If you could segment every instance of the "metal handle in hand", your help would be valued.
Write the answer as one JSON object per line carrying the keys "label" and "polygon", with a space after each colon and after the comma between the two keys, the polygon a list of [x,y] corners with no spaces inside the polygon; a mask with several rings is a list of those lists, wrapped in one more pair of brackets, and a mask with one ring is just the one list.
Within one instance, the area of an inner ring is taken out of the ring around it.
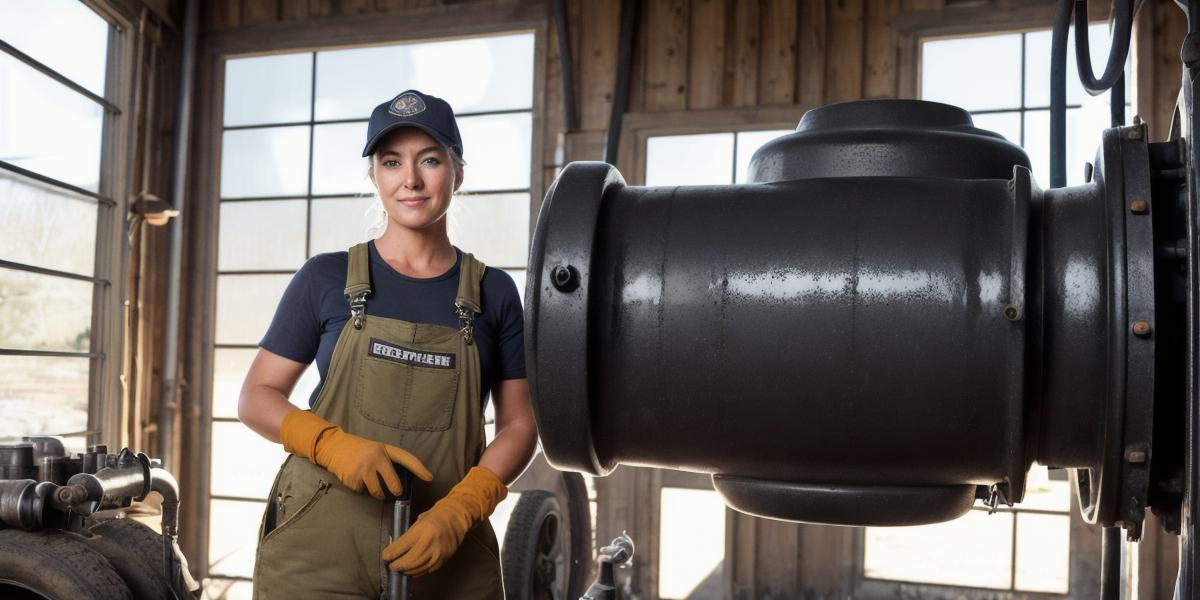
{"label": "metal handle in hand", "polygon": [[[407,531],[411,518],[411,490],[412,478],[411,474],[407,469],[397,466],[397,472],[400,478],[403,489],[401,495],[393,499],[391,533],[389,543],[393,542]],[[385,600],[411,600],[410,578],[401,572],[387,569],[387,583],[383,596]]]}

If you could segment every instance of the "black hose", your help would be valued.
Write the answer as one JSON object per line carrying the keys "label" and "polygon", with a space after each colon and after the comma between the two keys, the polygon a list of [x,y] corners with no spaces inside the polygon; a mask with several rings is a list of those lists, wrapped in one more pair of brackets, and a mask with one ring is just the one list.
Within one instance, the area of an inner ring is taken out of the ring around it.
{"label": "black hose", "polygon": [[1118,127],[1125,124],[1125,79],[1123,73],[1117,80],[1111,89],[1110,102],[1111,127]]}
{"label": "black hose", "polygon": [[618,45],[618,59],[607,139],[603,161],[615,166],[618,156],[623,118],[629,98],[634,36],[640,4],[639,0],[623,0],[621,4],[621,20]]}
{"label": "black hose", "polygon": [[1094,96],[1102,93],[1115,86],[1122,77],[1129,50],[1131,38],[1133,10],[1132,0],[1113,0],[1114,22],[1112,33],[1112,42],[1103,76],[1097,79],[1092,67],[1089,46],[1087,7],[1087,0],[1075,0],[1075,44],[1077,69],[1081,84],[1088,93]]}
{"label": "black hose", "polygon": [[1050,188],[1060,188],[1066,185],[1065,169],[1066,165],[1066,47],[1071,11],[1071,0],[1059,0],[1052,31],[1050,101]]}

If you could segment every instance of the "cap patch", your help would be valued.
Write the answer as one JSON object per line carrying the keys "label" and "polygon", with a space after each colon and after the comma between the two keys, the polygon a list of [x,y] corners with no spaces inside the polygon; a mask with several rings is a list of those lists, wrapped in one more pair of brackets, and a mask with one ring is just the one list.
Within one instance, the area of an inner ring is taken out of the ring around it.
{"label": "cap patch", "polygon": [[426,105],[420,97],[412,93],[404,93],[399,96],[393,101],[389,107],[389,112],[397,116],[404,117],[409,117],[420,113],[426,110]]}

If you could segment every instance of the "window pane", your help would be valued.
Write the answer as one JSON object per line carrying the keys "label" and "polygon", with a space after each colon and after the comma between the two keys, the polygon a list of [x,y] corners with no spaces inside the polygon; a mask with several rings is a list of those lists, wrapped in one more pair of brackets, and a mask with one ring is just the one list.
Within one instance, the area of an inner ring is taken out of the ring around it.
{"label": "window pane", "polygon": [[[1051,30],[1044,30],[1026,34],[1026,92],[1025,101],[1027,107],[1048,107],[1050,102],[1050,76]],[[1092,98],[1084,90],[1079,81],[1074,49],[1074,26],[1070,30],[1067,47],[1066,100],[1068,104],[1075,105]],[[1098,77],[1102,76],[1106,63],[1110,41],[1107,25],[1100,23],[1089,26],[1089,49],[1092,57],[1093,73]],[[1132,99],[1132,75],[1131,70],[1132,52],[1126,64],[1126,99]],[[1107,94],[1105,94],[1104,104],[1107,105]]]}
{"label": "window pane", "polygon": [[1012,543],[1012,513],[998,513],[990,515],[983,511],[971,511],[965,516],[951,522],[915,527],[868,527],[865,534],[864,575],[869,578],[1005,589],[1009,587]]}
{"label": "window pane", "polygon": [[220,224],[218,260],[219,269],[226,271],[233,270],[273,270],[296,269],[304,262],[305,255],[307,208],[305,200],[226,202],[220,204]]}
{"label": "window pane", "polygon": [[215,578],[208,578],[203,580],[204,597],[222,600],[253,600],[253,587],[252,582],[243,580]]}
{"label": "window pane", "polygon": [[217,344],[246,344],[257,345],[265,333],[283,292],[292,275],[223,275],[218,277],[217,290],[217,318],[215,340]]}
{"label": "window pane", "polygon": [[922,43],[921,74],[921,95],[923,99],[955,105],[968,110],[1019,108],[1021,100],[1021,34],[1005,34],[930,41]]}
{"label": "window pane", "polygon": [[103,109],[96,103],[25,65],[5,53],[0,52],[0,160],[5,161],[93,192],[98,191],[103,121]]}
{"label": "window pane", "polygon": [[458,120],[467,162],[461,191],[470,191],[508,189],[523,189],[529,187],[531,163],[531,115],[526,113],[461,118]]}
{"label": "window pane", "polygon": [[224,125],[231,126],[310,121],[312,89],[312,53],[304,53],[234,59],[225,62]]}
{"label": "window pane", "polygon": [[[220,348],[215,350],[214,358],[213,397],[213,418],[238,418],[237,405],[243,381],[258,350],[238,348]],[[294,388],[289,400],[299,408],[308,408],[308,401],[319,380],[319,375],[314,366],[310,365],[304,372]]]}
{"label": "window pane", "polygon": [[719,597],[722,583],[720,570],[723,563],[725,547],[725,504],[716,492],[709,490],[687,489],[663,487],[661,491],[659,572],[659,598]]}
{"label": "window pane", "polygon": [[766,143],[778,137],[792,133],[793,130],[776,130],[741,132],[736,134],[737,157],[736,162],[737,166],[735,183],[745,183],[749,181],[748,175],[750,162],[755,152]]}
{"label": "window pane", "polygon": [[316,119],[321,120],[344,119],[367,119],[374,107],[407,89],[414,88],[447,100],[457,113],[528,108],[532,107],[533,34],[518,34],[459,40],[317,52]]}
{"label": "window pane", "polygon": [[252,577],[258,533],[265,506],[264,502],[210,500],[209,549],[209,572],[214,575]]}
{"label": "window pane", "polygon": [[374,193],[374,188],[367,175],[368,167],[368,160],[361,157],[362,148],[365,142],[367,126],[362,123],[317,126],[314,131],[313,180],[313,194],[337,194]]}
{"label": "window pane", "polygon": [[221,197],[297,196],[306,194],[308,189],[309,144],[309,128],[305,126],[226,131],[223,136],[221,187]]}
{"label": "window pane", "polygon": [[971,116],[975,127],[1001,134],[1010,142],[1017,145],[1021,145],[1021,119],[1019,110],[1018,112],[990,113]]}
{"label": "window pane", "polygon": [[[1103,117],[1104,127],[1094,127],[1096,119],[1095,113],[1088,113],[1083,109],[1068,109],[1066,116],[1066,132],[1067,136],[1066,161],[1067,185],[1077,185],[1084,182],[1084,163],[1094,161],[1096,152],[1099,146],[1102,129],[1107,126],[1107,116]],[[1026,112],[1025,135],[1026,143],[1024,147],[1030,158],[1035,181],[1043,188],[1049,188],[1049,111],[1040,110]],[[1091,123],[1091,127],[1082,123],[1086,120]]]}
{"label": "window pane", "polygon": [[461,249],[473,254],[487,265],[497,267],[523,267],[527,259],[529,238],[530,200],[529,194],[466,194],[455,197],[448,214],[448,230],[451,241]]}
{"label": "window pane", "polygon": [[1035,464],[1028,474],[1024,499],[1016,508],[1021,509],[1034,509],[1060,511],[1067,513],[1071,510],[1071,493],[1069,481],[1054,481],[1050,480],[1048,469],[1044,466]]}
{"label": "window pane", "polygon": [[651,137],[647,142],[646,177],[646,186],[705,185],[731,184],[734,174],[734,160],[733,153],[734,133],[708,134]]}
{"label": "window pane", "polygon": [[374,237],[368,234],[368,230],[374,223],[377,215],[385,215],[377,199],[373,196],[326,199],[317,199],[312,201],[312,217],[310,225],[310,255],[326,252],[345,251],[350,247]]}
{"label": "window pane", "polygon": [[88,391],[90,358],[82,358],[11,356],[0,356],[0,422],[0,439],[17,439],[25,435],[54,435],[85,431],[88,424]]}
{"label": "window pane", "polygon": [[5,235],[0,236],[0,259],[86,275],[93,274],[98,205],[95,201],[71,194],[54,187],[0,169],[0,223],[4,223]]}
{"label": "window pane", "polygon": [[[105,70],[110,24],[78,0],[4,0],[0,5],[0,38],[36,60],[44,64],[99,96],[104,96]],[[52,35],[48,35],[47,24],[53,24]]]}
{"label": "window pane", "polygon": [[276,473],[287,454],[281,444],[268,441],[243,424],[235,422],[214,422],[212,426],[211,461],[211,494],[266,499]]}
{"label": "window pane", "polygon": [[513,279],[518,291],[522,304],[524,303],[526,290],[527,276],[527,271],[524,269],[504,269]]}
{"label": "window pane", "polygon": [[512,513],[520,499],[521,493],[509,493],[497,506],[488,519],[494,530],[497,536],[501,552],[503,552],[503,544],[507,527]]}
{"label": "window pane", "polygon": [[1068,516],[1039,515],[1022,513],[1017,516],[1017,558],[1015,587],[1019,590],[1058,593],[1067,593],[1069,585],[1070,531],[1070,520]]}
{"label": "window pane", "polygon": [[0,348],[84,352],[89,351],[93,283],[0,268]]}

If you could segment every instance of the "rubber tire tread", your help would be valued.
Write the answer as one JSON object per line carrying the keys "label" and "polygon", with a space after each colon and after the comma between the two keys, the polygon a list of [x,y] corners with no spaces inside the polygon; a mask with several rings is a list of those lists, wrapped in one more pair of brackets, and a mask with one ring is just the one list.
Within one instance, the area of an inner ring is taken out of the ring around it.
{"label": "rubber tire tread", "polygon": [[555,494],[545,490],[530,490],[522,493],[511,515],[505,532],[502,561],[502,570],[506,600],[531,600],[528,591],[532,583],[537,553],[536,548],[542,520],[551,513],[558,515],[560,528],[566,524]]}
{"label": "rubber tire tread", "polygon": [[131,591],[105,557],[71,534],[55,531],[33,532],[11,529],[0,529],[0,578],[17,581],[51,597],[67,600],[134,600]]}
{"label": "rubber tire tread", "polygon": [[102,521],[88,529],[91,536],[83,538],[86,543],[107,558],[132,591],[134,600],[170,600],[176,597],[163,573],[162,548],[162,536],[143,524],[127,518]]}
{"label": "rubber tire tread", "polygon": [[592,551],[593,547],[591,511],[586,484],[581,473],[565,472],[560,475],[567,495],[568,523],[570,537],[568,583],[566,598],[572,600],[580,597],[591,579],[595,566],[595,562]]}

